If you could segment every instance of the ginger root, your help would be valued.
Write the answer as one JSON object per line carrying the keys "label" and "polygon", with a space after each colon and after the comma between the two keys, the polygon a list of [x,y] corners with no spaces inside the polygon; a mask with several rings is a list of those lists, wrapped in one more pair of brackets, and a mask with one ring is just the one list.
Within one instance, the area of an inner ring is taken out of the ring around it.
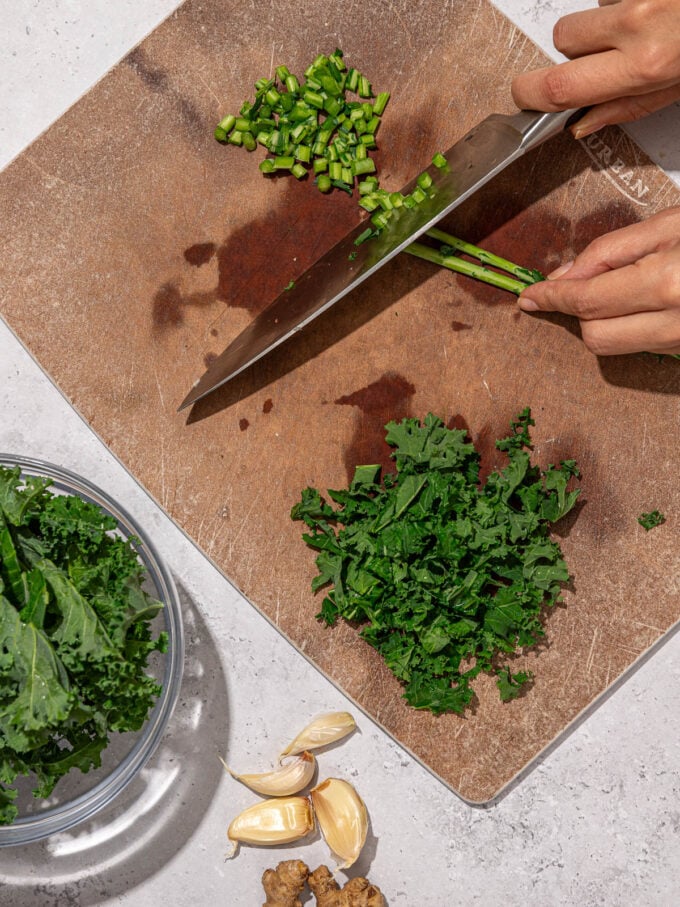
{"label": "ginger root", "polygon": [[267,899],[263,907],[302,907],[302,903],[298,897],[307,882],[316,899],[316,907],[386,907],[386,903],[379,889],[364,878],[358,877],[351,879],[341,889],[327,866],[322,865],[311,873],[305,863],[299,860],[281,861],[275,869],[266,869],[262,877],[262,882]]}
{"label": "ginger root", "polygon": [[300,860],[289,860],[280,862],[275,869],[266,869],[262,877],[262,882],[266,897],[266,901],[263,907],[302,907],[302,903],[298,896],[302,891],[310,871],[305,863]]}
{"label": "ginger root", "polygon": [[380,890],[366,879],[361,877],[356,877],[348,881],[341,889],[328,868],[323,864],[309,875],[307,880],[311,890],[315,895],[318,907],[385,907],[385,902]]}

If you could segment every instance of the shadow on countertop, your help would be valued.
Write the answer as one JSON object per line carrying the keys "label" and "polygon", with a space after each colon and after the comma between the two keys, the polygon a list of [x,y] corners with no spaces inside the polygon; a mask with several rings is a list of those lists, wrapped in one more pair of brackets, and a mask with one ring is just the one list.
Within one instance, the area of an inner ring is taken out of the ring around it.
{"label": "shadow on countertop", "polygon": [[218,759],[194,758],[200,754],[225,752],[228,727],[228,690],[219,655],[204,620],[186,590],[178,583],[186,640],[185,667],[178,702],[162,742],[142,771],[107,809],[93,819],[76,825],[72,830],[32,844],[0,849],[0,899],[4,904],[8,888],[11,907],[91,907],[129,892],[159,871],[178,854],[200,826],[224,773]]}

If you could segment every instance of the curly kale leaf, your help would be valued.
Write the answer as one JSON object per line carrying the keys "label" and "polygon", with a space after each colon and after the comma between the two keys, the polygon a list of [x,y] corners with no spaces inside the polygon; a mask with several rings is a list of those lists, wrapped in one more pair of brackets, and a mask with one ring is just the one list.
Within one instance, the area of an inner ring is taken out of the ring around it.
{"label": "curly kale leaf", "polygon": [[167,639],[165,633],[153,638],[150,622],[163,605],[143,591],[144,571],[133,541],[118,534],[116,521],[92,503],[76,497],[53,494],[46,480],[21,477],[19,469],[0,468],[0,824],[12,822],[17,814],[15,782],[18,775],[34,775],[34,796],[48,797],[58,780],[74,767],[86,772],[101,764],[101,754],[113,732],[136,731],[143,725],[161,687],[146,671],[150,653],[165,650]]}
{"label": "curly kale leaf", "polygon": [[44,632],[30,623],[23,623],[17,611],[5,597],[0,595],[0,732],[4,745],[12,747],[19,752],[25,752],[45,742],[50,732],[68,717],[72,704],[68,674],[51,641]]}

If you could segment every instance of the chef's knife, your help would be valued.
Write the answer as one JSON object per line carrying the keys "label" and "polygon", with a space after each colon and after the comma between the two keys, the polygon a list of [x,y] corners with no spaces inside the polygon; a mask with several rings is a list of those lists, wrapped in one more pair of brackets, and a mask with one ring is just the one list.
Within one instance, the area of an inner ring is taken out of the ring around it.
{"label": "chef's knife", "polygon": [[[225,383],[289,338],[338,301],[458,206],[497,174],[528,151],[561,132],[567,124],[578,118],[580,110],[554,113],[521,111],[513,115],[491,115],[445,152],[446,168],[430,166],[427,171],[432,179],[427,199],[412,208],[402,207],[394,210],[386,228],[376,237],[357,245],[356,240],[367,228],[366,220],[356,226],[254,319],[212,363],[181,404],[179,410],[186,408]],[[404,195],[411,194],[416,184],[415,178],[401,190]]]}

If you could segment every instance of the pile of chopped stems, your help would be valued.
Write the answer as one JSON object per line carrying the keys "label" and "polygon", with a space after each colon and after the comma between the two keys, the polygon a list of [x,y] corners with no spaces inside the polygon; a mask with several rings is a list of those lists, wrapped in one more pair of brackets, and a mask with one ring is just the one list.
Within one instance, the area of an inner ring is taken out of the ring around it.
{"label": "pile of chopped stems", "polygon": [[255,84],[256,94],[254,102],[244,102],[238,116],[230,115],[223,118],[215,129],[215,136],[219,141],[253,150],[260,144],[272,155],[261,162],[260,169],[265,174],[288,172],[300,180],[311,172],[320,191],[329,192],[336,188],[351,194],[357,182],[376,171],[375,163],[368,153],[377,147],[375,136],[390,93],[381,93],[374,98],[372,87],[367,78],[354,68],[347,68],[340,49],[329,55],[320,54],[304,72],[304,78],[300,80],[283,65],[276,67],[274,79],[261,78]]}
{"label": "pile of chopped stems", "polygon": [[[380,187],[375,163],[368,153],[377,147],[375,136],[390,96],[387,91],[374,96],[370,81],[356,69],[347,67],[340,49],[327,56],[320,53],[305,71],[302,81],[284,65],[276,67],[274,78],[261,78],[255,84],[255,100],[243,102],[238,116],[229,114],[220,121],[213,133],[218,141],[254,151],[260,144],[271,154],[258,165],[263,174],[289,173],[301,180],[311,172],[318,189],[326,194],[337,188],[351,195],[358,189],[360,207],[370,213],[370,222],[354,242],[357,246],[379,235],[399,208],[414,208],[430,196],[434,180],[428,172],[421,172],[411,193],[390,192]],[[416,242],[405,251],[438,265],[517,294],[529,284],[544,279],[540,272],[523,268],[434,228],[426,234],[440,243],[438,249]],[[431,160],[436,169],[448,169],[448,162],[440,151]]]}

